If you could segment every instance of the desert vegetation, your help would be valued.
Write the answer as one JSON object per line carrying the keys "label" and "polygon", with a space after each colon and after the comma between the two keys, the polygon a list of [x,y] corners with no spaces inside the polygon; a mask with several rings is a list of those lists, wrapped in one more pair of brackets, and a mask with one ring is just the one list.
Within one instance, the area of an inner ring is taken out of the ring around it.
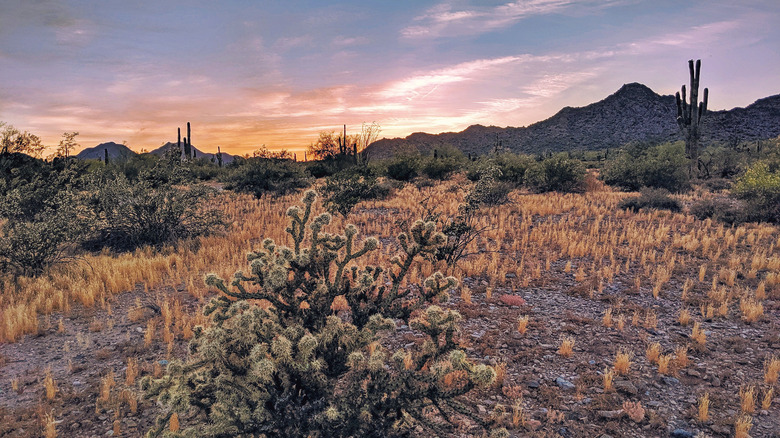
{"label": "desert vegetation", "polygon": [[430,155],[415,153],[378,161],[325,135],[335,152],[311,163],[263,151],[222,166],[175,154],[98,162],[61,157],[46,161],[11,151],[0,155],[2,199],[0,326],[0,434],[14,436],[142,435],[165,436],[248,434],[271,436],[443,435],[544,436],[663,436],[672,432],[721,436],[768,436],[779,427],[777,409],[780,276],[780,236],[777,213],[779,139],[721,155],[722,144],[701,150],[711,169],[736,168],[724,178],[689,177],[683,144],[633,145],[612,152],[526,155],[499,151],[473,158],[443,146]]}

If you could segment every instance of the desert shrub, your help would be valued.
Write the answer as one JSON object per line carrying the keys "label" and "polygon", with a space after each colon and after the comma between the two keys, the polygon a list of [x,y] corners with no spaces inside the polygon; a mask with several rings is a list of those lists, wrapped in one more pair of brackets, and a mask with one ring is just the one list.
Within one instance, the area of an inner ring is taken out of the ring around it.
{"label": "desert shrub", "polygon": [[107,174],[96,176],[90,181],[90,195],[87,204],[95,216],[95,230],[93,238],[86,244],[88,248],[108,247],[119,251],[131,250],[144,245],[158,246],[214,232],[224,227],[221,212],[205,204],[206,200],[215,193],[214,189],[199,185],[180,187],[169,185],[159,185],[146,181],[130,182],[122,175]]}
{"label": "desert shrub", "polygon": [[434,151],[434,155],[428,156],[421,159],[421,167],[420,171],[429,178],[442,180],[448,178],[451,174],[460,169],[467,163],[467,159],[459,149],[450,146],[444,145],[438,148]]}
{"label": "desert shrub", "polygon": [[684,153],[684,144],[680,142],[652,146],[645,144],[629,144],[619,153],[617,157],[607,163],[601,175],[605,183],[625,190],[634,191],[638,190],[642,187],[663,188],[672,192],[678,192],[688,190],[690,186],[687,168],[688,161]]}
{"label": "desert shrub", "polygon": [[355,169],[344,171],[327,178],[326,183],[322,190],[325,200],[325,205],[329,212],[336,213],[347,216],[358,203],[366,200],[383,198],[389,195],[391,190],[389,185],[379,183],[375,175],[369,172],[360,171],[363,168],[355,168]]}
{"label": "desert shrub", "polygon": [[759,161],[752,166],[741,176],[737,180],[732,191],[734,196],[745,201],[747,207],[745,212],[747,220],[780,223],[780,168],[773,168],[765,161]]}
{"label": "desert shrub", "polygon": [[708,218],[729,224],[736,224],[744,221],[745,218],[743,210],[740,205],[735,204],[735,200],[721,197],[708,197],[694,202],[690,207],[690,213],[698,219],[703,220]]}
{"label": "desert shrub", "polygon": [[24,275],[36,275],[41,273],[49,266],[65,259],[71,254],[68,250],[81,240],[91,224],[91,216],[83,209],[79,192],[81,174],[88,165],[71,160],[59,160],[55,163],[49,163],[15,154],[0,157],[0,170],[3,175],[0,179],[0,217],[5,219],[0,232],[0,264]]}
{"label": "desert shrub", "polygon": [[492,159],[493,164],[497,167],[500,172],[500,176],[498,176],[498,180],[512,183],[516,185],[520,185],[524,182],[525,174],[528,169],[537,163],[531,156],[521,154],[505,153],[501,153],[494,156]]}
{"label": "desert shrub", "polygon": [[617,206],[622,209],[627,209],[635,212],[643,208],[656,209],[663,209],[678,212],[682,209],[680,202],[670,196],[670,191],[663,189],[643,188],[640,192],[640,196],[625,198]]}
{"label": "desert shrub", "polygon": [[225,180],[225,188],[234,191],[253,194],[258,198],[268,192],[284,194],[309,186],[309,181],[301,165],[290,160],[284,160],[258,157],[248,159],[241,165],[234,168]]}
{"label": "desert shrub", "polygon": [[16,272],[26,275],[36,275],[45,271],[49,266],[67,259],[72,254],[71,249],[84,238],[89,226],[88,216],[81,208],[72,192],[61,192],[59,200],[56,204],[51,203],[30,218],[14,218],[6,221],[0,229],[0,265],[13,268]]}
{"label": "desert shrub", "polygon": [[[416,222],[408,232],[399,235],[401,253],[390,261],[392,269],[370,266],[362,268],[355,261],[379,247],[374,237],[359,242],[357,228],[347,224],[342,235],[325,232],[332,217],[325,213],[312,217],[312,206],[316,195],[311,190],[304,195],[303,206],[287,209],[292,247],[277,245],[272,239],[264,239],[262,250],[249,254],[249,271],[238,271],[228,284],[214,274],[207,274],[205,282],[222,293],[205,308],[213,323],[208,329],[197,328],[190,346],[191,356],[186,363],[173,361],[162,379],[143,378],[141,384],[148,397],[157,397],[166,409],[148,435],[221,437],[228,436],[300,437],[305,436],[410,436],[418,427],[438,436],[451,429],[450,421],[465,416],[482,426],[487,423],[457,399],[478,387],[489,385],[496,377],[493,368],[472,363],[458,347],[456,336],[459,314],[434,304],[447,298],[447,291],[458,283],[454,278],[435,273],[418,288],[400,287],[415,260],[436,250],[445,240],[432,223]],[[427,339],[421,347],[390,351],[382,345],[381,332],[395,329],[397,319]],[[175,411],[179,418],[193,418],[191,423],[182,422],[182,431],[170,432],[167,423]],[[259,299],[271,305],[258,306]]]}
{"label": "desert shrub", "polygon": [[408,155],[397,155],[387,163],[386,175],[390,178],[400,181],[408,181],[417,176],[419,164],[419,157]]}
{"label": "desert shrub", "polygon": [[525,182],[529,187],[538,192],[547,192],[551,191],[568,192],[579,192],[583,190],[583,184],[585,176],[585,169],[583,164],[577,159],[570,158],[565,154],[557,154],[533,165],[527,168],[525,175]]}

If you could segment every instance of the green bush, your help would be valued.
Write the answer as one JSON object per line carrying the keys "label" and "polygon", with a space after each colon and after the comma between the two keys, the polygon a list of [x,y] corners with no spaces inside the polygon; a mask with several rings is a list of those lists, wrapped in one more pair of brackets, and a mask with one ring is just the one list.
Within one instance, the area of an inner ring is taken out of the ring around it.
{"label": "green bush", "polygon": [[643,188],[640,192],[640,196],[627,198],[623,199],[618,205],[619,208],[626,209],[636,212],[643,208],[656,209],[663,209],[678,212],[682,209],[680,202],[670,196],[670,191],[663,189]]}
{"label": "green bush", "polygon": [[[436,250],[445,240],[432,223],[416,222],[407,233],[399,235],[401,253],[389,262],[393,269],[369,266],[362,268],[352,263],[379,247],[374,237],[359,243],[357,229],[349,224],[341,235],[324,231],[332,218],[326,213],[313,218],[311,209],[316,195],[310,191],[305,194],[303,206],[287,209],[292,247],[280,246],[270,239],[264,240],[262,250],[249,254],[249,270],[237,272],[229,283],[210,273],[205,282],[222,293],[205,308],[214,322],[208,329],[196,328],[187,363],[172,361],[163,379],[144,378],[140,384],[148,397],[156,397],[165,410],[148,436],[179,437],[192,436],[213,437],[240,436],[318,437],[409,436],[413,434],[440,435],[452,430],[451,421],[466,416],[480,426],[487,423],[458,399],[475,389],[490,384],[496,376],[492,368],[470,362],[455,340],[459,313],[438,307],[435,303],[447,299],[447,291],[458,284],[454,278],[435,273],[419,287],[402,289],[401,285],[415,260]],[[396,319],[427,340],[421,346],[390,351],[382,345],[381,333],[395,329]],[[177,432],[166,431],[173,412],[178,413],[183,429]],[[258,307],[257,300],[266,300],[271,306]]]}
{"label": "green bush", "polygon": [[225,181],[225,188],[234,191],[252,194],[259,198],[265,193],[274,193],[285,194],[309,186],[309,180],[301,165],[290,160],[266,158],[249,158],[242,164],[235,167],[227,177]]}
{"label": "green bush", "polygon": [[400,181],[409,181],[418,175],[419,161],[419,157],[408,155],[397,155],[387,163],[386,174],[389,178]]}
{"label": "green bush", "polygon": [[732,191],[734,196],[745,201],[747,207],[745,212],[747,220],[780,223],[780,169],[776,168],[772,169],[767,161],[759,161],[748,169],[743,175],[738,178]]}
{"label": "green bush", "polygon": [[733,200],[721,197],[711,197],[696,201],[690,207],[690,213],[698,219],[703,220],[708,218],[729,224],[737,224],[743,222],[745,218],[744,212],[740,205],[736,205]]}
{"label": "green bush", "polygon": [[468,160],[459,149],[450,146],[444,145],[434,150],[434,154],[421,159],[421,172],[429,178],[441,180],[448,178],[454,172],[464,167]]}
{"label": "green bush", "polygon": [[376,177],[369,172],[361,172],[359,168],[340,172],[327,178],[326,183],[322,190],[325,200],[325,205],[329,212],[334,213],[338,213],[346,217],[358,203],[366,200],[383,198],[389,195],[391,190],[388,185],[379,183]]}
{"label": "green bush", "polygon": [[534,164],[527,168],[524,179],[527,186],[539,193],[554,191],[565,192],[580,192],[584,190],[585,168],[581,161],[568,157],[567,154],[558,154]]}
{"label": "green bush", "polygon": [[131,250],[144,245],[159,246],[177,241],[211,233],[224,227],[221,212],[212,207],[207,206],[205,201],[215,193],[214,189],[200,185],[181,187],[166,185],[157,186],[147,181],[130,182],[122,175],[112,175],[110,172],[101,176],[95,176],[90,183],[90,196],[88,203],[95,216],[95,230],[93,238],[85,245],[91,249],[106,247],[121,251]]}
{"label": "green bush", "polygon": [[635,191],[643,187],[661,188],[674,192],[687,191],[690,187],[690,183],[687,169],[688,161],[684,153],[684,145],[681,141],[676,143],[668,143],[657,146],[652,146],[645,144],[634,144],[628,145],[619,153],[617,157],[607,163],[602,173],[602,178],[605,183],[630,191]]}

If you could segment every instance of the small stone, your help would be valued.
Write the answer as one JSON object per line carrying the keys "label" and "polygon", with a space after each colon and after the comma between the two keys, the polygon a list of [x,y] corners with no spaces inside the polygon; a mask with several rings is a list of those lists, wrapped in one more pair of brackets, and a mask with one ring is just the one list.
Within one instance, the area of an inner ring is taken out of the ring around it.
{"label": "small stone", "polygon": [[609,419],[615,419],[620,418],[623,414],[624,413],[622,409],[618,410],[604,411],[598,411],[597,413],[600,418]]}
{"label": "small stone", "polygon": [[540,387],[540,383],[538,381],[534,380],[527,382],[527,386],[532,389],[536,389]]}
{"label": "small stone", "polygon": [[694,434],[686,430],[679,428],[672,431],[670,436],[673,438],[694,438]]}
{"label": "small stone", "polygon": [[139,333],[143,333],[144,331],[145,330],[141,327],[136,327],[136,331]]}
{"label": "small stone", "polygon": [[533,419],[531,419],[526,422],[526,427],[530,429],[531,430],[536,430],[541,427],[541,422],[537,420]]}
{"label": "small stone", "polygon": [[100,415],[98,418],[99,420],[104,421],[108,418],[108,417],[104,415]]}
{"label": "small stone", "polygon": [[159,360],[158,362],[161,366],[165,366],[168,365],[169,362],[168,361],[163,359],[164,360]]}
{"label": "small stone", "polygon": [[561,388],[565,390],[572,391],[576,389],[576,387],[574,384],[567,380],[562,377],[558,377],[557,379],[556,377],[555,383]]}
{"label": "small stone", "polygon": [[721,385],[721,379],[716,376],[713,376],[711,380],[711,385],[714,387],[720,387]]}
{"label": "small stone", "polygon": [[630,395],[638,395],[638,390],[635,385],[628,381],[617,381],[613,384],[616,390]]}
{"label": "small stone", "polygon": [[485,406],[480,404],[479,406],[478,404],[478,411],[480,415],[484,415],[488,412],[487,411]]}
{"label": "small stone", "polygon": [[662,379],[664,383],[665,383],[670,386],[674,386],[680,384],[680,381],[677,379],[673,377],[664,376]]}

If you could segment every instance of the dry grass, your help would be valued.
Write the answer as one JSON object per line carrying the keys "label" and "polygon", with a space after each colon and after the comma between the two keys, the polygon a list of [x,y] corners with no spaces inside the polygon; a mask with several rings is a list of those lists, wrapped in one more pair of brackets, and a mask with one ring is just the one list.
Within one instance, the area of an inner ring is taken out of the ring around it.
{"label": "dry grass", "polygon": [[764,366],[764,383],[771,385],[777,383],[780,372],[780,360],[777,356],[773,356],[766,359]]}
{"label": "dry grass", "polygon": [[44,384],[45,394],[47,400],[53,400],[56,394],[57,388],[56,383],[52,375],[51,369],[50,367],[45,370]]}
{"label": "dry grass", "polygon": [[610,368],[605,368],[602,379],[604,392],[609,392],[613,390],[614,371],[609,369]]}
{"label": "dry grass", "polygon": [[709,393],[705,393],[702,397],[700,397],[698,401],[697,420],[702,423],[706,423],[709,418],[709,406],[710,404]]}
{"label": "dry grass", "polygon": [[742,415],[736,419],[734,424],[735,432],[734,438],[750,438],[749,432],[752,427],[752,417],[748,415]]}
{"label": "dry grass", "polygon": [[529,316],[528,315],[524,315],[518,318],[517,327],[517,331],[522,335],[526,333],[529,320]]}
{"label": "dry grass", "polygon": [[761,404],[762,410],[764,410],[768,411],[771,407],[772,402],[774,397],[774,388],[769,388],[765,393]]}
{"label": "dry grass", "polygon": [[649,345],[646,351],[646,357],[649,362],[653,363],[657,363],[661,352],[661,348],[660,343],[656,342],[650,345]]}
{"label": "dry grass", "polygon": [[616,354],[616,357],[614,363],[614,370],[620,375],[626,375],[630,372],[632,354],[627,351],[621,351]]}
{"label": "dry grass", "polygon": [[739,392],[740,402],[740,408],[742,413],[747,414],[751,414],[755,413],[755,387],[749,385],[741,388]]}
{"label": "dry grass", "polygon": [[575,343],[575,339],[573,337],[567,336],[562,341],[560,346],[558,350],[558,354],[564,357],[571,357],[573,354],[573,348]]}

